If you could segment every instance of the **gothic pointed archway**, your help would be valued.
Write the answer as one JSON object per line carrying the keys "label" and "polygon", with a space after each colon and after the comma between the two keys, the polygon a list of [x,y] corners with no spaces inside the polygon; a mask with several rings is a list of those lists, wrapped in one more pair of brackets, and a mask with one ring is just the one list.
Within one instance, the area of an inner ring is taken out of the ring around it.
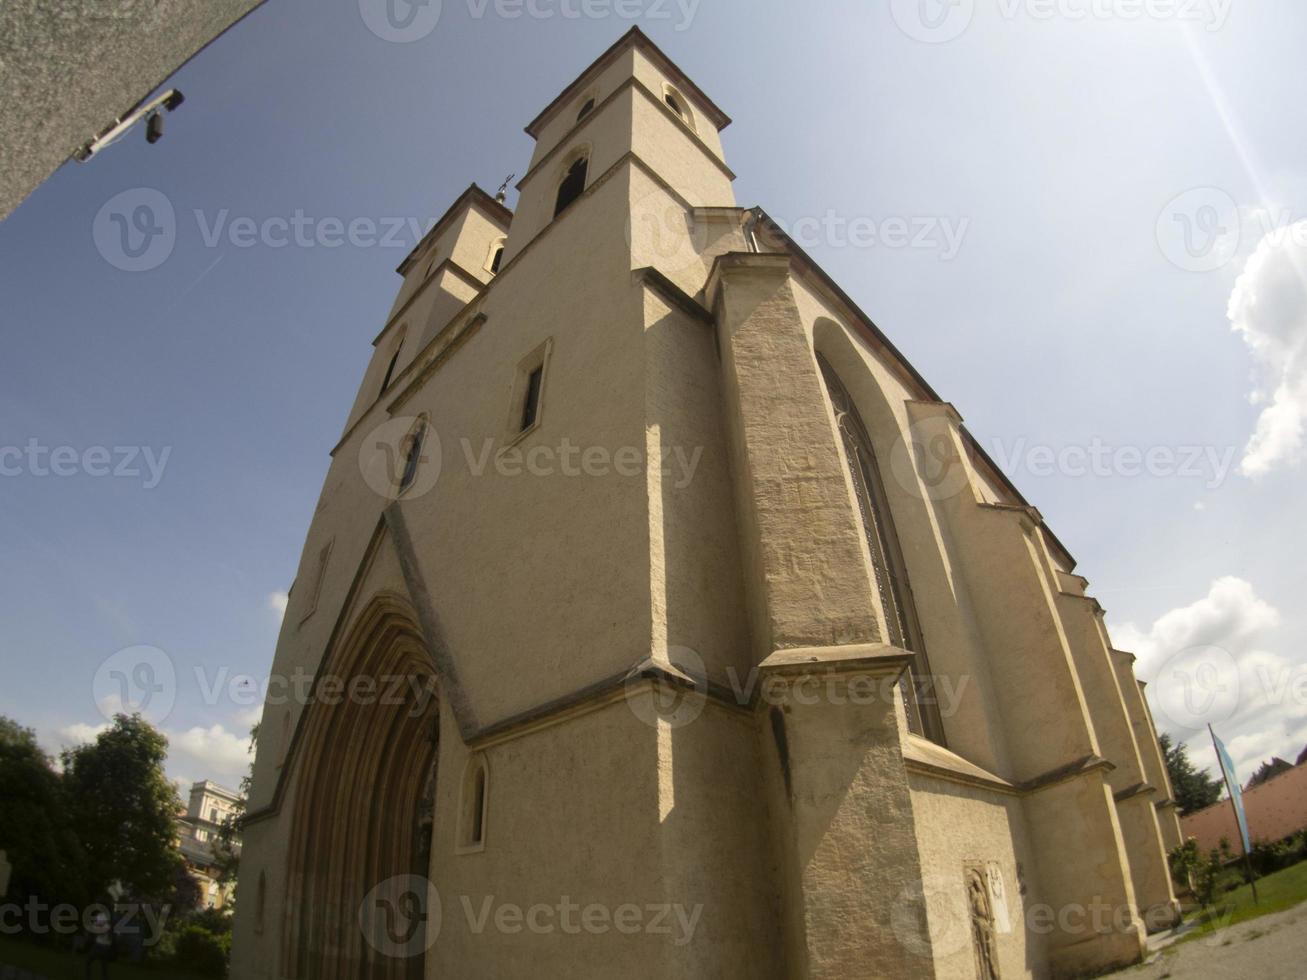
{"label": "gothic pointed archway", "polygon": [[[282,955],[282,975],[307,980],[411,980],[423,976],[425,921],[406,882],[399,888],[407,902],[402,909],[388,907],[396,881],[427,876],[438,748],[439,700],[434,667],[410,606],[401,598],[383,593],[370,601],[317,676],[294,763],[294,808],[288,852],[286,917]],[[381,942],[372,934],[367,920],[381,888]],[[403,921],[391,921],[397,911]]]}

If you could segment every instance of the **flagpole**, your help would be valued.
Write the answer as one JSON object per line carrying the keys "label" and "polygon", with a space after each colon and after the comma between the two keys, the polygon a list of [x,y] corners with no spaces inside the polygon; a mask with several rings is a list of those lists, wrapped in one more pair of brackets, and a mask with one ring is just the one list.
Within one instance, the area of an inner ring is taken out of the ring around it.
{"label": "flagpole", "polygon": [[1255,878],[1248,851],[1240,825],[1239,814],[1230,780],[1233,773],[1228,773],[1222,761],[1214,730],[1209,722],[1208,728],[1218,760],[1218,765],[1222,774],[1239,838],[1249,884],[1255,904],[1260,904],[1256,886]]}

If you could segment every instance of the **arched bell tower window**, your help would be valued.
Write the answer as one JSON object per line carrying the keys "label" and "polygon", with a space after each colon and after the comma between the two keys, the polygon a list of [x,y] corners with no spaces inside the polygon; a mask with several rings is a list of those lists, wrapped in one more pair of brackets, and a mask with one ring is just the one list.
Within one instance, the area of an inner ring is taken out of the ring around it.
{"label": "arched bell tower window", "polygon": [[585,188],[588,165],[588,157],[580,156],[569,167],[558,189],[554,214],[554,218],[560,214],[581,195]]}
{"label": "arched bell tower window", "polygon": [[910,731],[944,745],[944,735],[926,655],[925,646],[911,591],[904,560],[875,453],[866,428],[848,391],[830,364],[820,353],[817,360],[834,409],[838,428],[845,451],[878,592],[886,623],[888,643],[914,653],[910,680],[904,692],[904,702]]}
{"label": "arched bell tower window", "polygon": [[693,117],[688,104],[681,94],[667,84],[664,90],[664,102],[682,121],[691,130],[695,129]]}

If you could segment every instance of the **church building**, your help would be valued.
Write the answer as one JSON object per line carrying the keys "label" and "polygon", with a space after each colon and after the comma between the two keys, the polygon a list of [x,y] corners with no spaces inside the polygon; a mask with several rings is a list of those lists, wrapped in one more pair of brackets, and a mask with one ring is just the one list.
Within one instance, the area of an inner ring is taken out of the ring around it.
{"label": "church building", "polygon": [[730,118],[638,28],[621,37],[525,127],[536,143],[514,206],[471,185],[397,269],[402,279],[331,461],[285,612],[262,721],[237,896],[232,975],[240,980],[599,978],[1004,978],[1074,976],[1140,960],[1146,936],[1178,918],[1165,853],[1181,843],[1174,800],[1133,656],[1115,648],[1071,554],[893,342],[761,208],[737,206],[719,134]]}

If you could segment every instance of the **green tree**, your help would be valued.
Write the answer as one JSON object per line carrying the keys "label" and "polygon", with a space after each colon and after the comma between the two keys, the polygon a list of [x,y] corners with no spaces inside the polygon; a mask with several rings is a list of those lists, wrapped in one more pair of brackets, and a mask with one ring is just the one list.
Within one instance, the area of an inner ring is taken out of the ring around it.
{"label": "green tree", "polygon": [[169,896],[175,888],[181,856],[175,845],[177,816],[181,806],[177,791],[164,774],[168,740],[138,713],[130,716],[118,714],[110,728],[98,735],[95,741],[63,752],[64,781],[73,822],[85,853],[88,877],[99,894],[116,880],[132,894],[143,897]]}
{"label": "green tree", "polygon": [[[252,760],[240,785],[240,797],[219,829],[213,851],[218,872],[217,879],[223,885],[235,883],[239,869],[239,837],[243,828],[245,810],[253,780],[254,764]],[[255,752],[260,726],[256,723],[250,730],[250,752]]]}
{"label": "green tree", "polygon": [[1250,789],[1273,778],[1278,775],[1293,768],[1293,766],[1285,760],[1275,756],[1268,762],[1264,762],[1253,775],[1245,788]]}
{"label": "green tree", "polygon": [[82,866],[82,852],[70,820],[60,777],[53,767],[51,759],[39,748],[34,732],[0,715],[0,790],[3,794],[3,803],[0,807],[0,849],[5,851],[12,866],[10,893],[15,896],[37,895],[49,901],[82,901],[87,897],[85,884],[79,872]]}
{"label": "green tree", "polygon": [[1170,735],[1162,734],[1158,739],[1164,754],[1168,773],[1181,815],[1193,813],[1217,802],[1221,797],[1222,783],[1207,772],[1196,767],[1188,757],[1186,743],[1173,741]]}

